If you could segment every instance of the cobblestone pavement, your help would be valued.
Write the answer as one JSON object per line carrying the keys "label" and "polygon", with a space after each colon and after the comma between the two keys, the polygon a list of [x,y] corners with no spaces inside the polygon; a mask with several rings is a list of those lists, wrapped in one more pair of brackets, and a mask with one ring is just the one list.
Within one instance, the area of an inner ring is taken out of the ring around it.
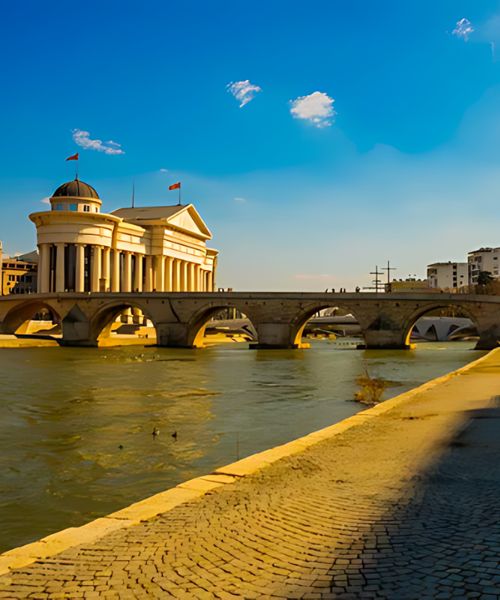
{"label": "cobblestone pavement", "polygon": [[493,600],[500,597],[500,410],[496,397],[500,392],[500,355],[496,354],[486,362],[414,398],[403,405],[269,467],[143,523],[108,534],[97,541],[77,547],[0,577],[0,598],[276,598],[413,599],[440,598]]}

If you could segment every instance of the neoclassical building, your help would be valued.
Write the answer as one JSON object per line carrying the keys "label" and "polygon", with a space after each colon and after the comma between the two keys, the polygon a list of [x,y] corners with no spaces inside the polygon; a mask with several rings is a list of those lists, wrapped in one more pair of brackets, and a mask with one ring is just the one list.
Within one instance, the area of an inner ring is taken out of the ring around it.
{"label": "neoclassical building", "polygon": [[213,236],[193,205],[122,208],[108,214],[100,212],[102,203],[95,189],[82,181],[76,179],[59,186],[50,199],[51,210],[33,213],[29,217],[36,227],[39,259],[37,292],[70,292],[213,291],[218,252],[205,246]]}

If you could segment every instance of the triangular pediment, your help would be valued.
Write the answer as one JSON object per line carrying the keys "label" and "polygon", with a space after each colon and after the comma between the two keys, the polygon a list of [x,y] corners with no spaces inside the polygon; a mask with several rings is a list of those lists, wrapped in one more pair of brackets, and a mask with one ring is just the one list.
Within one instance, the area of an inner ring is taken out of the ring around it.
{"label": "triangular pediment", "polygon": [[189,205],[178,212],[167,218],[168,224],[177,229],[197,237],[201,237],[204,239],[212,239],[212,234],[193,205]]}

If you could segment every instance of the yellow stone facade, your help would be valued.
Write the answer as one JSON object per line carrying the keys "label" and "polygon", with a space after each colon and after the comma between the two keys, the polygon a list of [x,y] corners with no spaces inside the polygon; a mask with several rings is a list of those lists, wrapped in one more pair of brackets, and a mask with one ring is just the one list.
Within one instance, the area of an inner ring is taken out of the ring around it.
{"label": "yellow stone facade", "polygon": [[59,187],[50,199],[51,210],[31,214],[30,219],[36,225],[39,259],[37,292],[42,293],[73,291],[78,292],[118,292],[213,291],[215,286],[215,276],[218,252],[206,245],[212,234],[193,205],[122,208],[108,214],[100,212],[102,203],[94,188],[77,179]]}
{"label": "yellow stone facade", "polygon": [[2,260],[0,257],[1,266],[0,267],[0,295],[21,294],[27,294],[36,291],[37,281],[37,264],[16,259],[16,258],[11,259],[7,258]]}

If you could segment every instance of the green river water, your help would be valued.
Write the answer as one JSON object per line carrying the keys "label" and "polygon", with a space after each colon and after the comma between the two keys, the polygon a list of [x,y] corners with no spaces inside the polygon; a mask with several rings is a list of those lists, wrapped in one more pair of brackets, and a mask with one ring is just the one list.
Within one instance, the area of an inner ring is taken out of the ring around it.
{"label": "green river water", "polygon": [[[246,344],[219,345],[201,350],[182,350],[135,347],[91,349],[63,348],[0,349],[1,412],[0,431],[0,551],[24,544],[60,529],[81,524],[242,457],[285,442],[348,417],[361,409],[353,400],[357,378],[367,365],[369,373],[395,382],[385,393],[386,399],[461,366],[483,354],[472,350],[473,342],[422,343],[413,351],[360,351],[344,342],[321,341],[314,342],[309,350],[282,351],[249,350]],[[158,436],[151,435],[155,426],[160,432]]]}

